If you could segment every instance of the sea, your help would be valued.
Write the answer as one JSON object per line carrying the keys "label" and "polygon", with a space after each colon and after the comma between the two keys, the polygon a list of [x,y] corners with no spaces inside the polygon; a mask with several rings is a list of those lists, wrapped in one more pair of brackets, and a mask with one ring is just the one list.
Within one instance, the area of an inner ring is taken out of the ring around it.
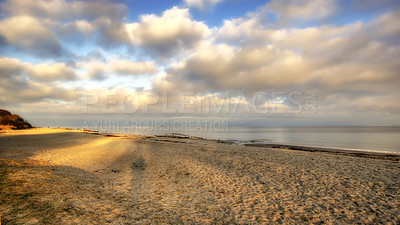
{"label": "sea", "polygon": [[[280,144],[300,146],[318,147],[338,149],[368,151],[400,154],[400,126],[316,126],[310,127],[306,126],[286,127],[267,127],[245,126],[223,126],[220,125],[213,127],[206,127],[202,129],[191,129],[187,127],[180,127],[179,129],[168,127],[162,127],[159,129],[151,129],[147,128],[137,129],[131,129],[121,128],[112,130],[108,129],[99,129],[99,127],[89,127],[89,129],[96,130],[105,133],[124,133],[140,135],[160,135],[174,133],[180,133],[209,139],[229,141],[239,145],[248,143],[273,144]],[[80,127],[71,127],[75,129]]]}

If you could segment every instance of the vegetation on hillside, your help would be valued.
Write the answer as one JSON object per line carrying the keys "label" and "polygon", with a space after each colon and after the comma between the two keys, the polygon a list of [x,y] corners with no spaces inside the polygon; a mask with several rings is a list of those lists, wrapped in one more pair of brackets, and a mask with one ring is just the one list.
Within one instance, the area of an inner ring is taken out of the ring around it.
{"label": "vegetation on hillside", "polygon": [[0,109],[0,130],[15,129],[27,129],[32,128],[32,125],[19,116],[20,115],[12,114],[6,110]]}

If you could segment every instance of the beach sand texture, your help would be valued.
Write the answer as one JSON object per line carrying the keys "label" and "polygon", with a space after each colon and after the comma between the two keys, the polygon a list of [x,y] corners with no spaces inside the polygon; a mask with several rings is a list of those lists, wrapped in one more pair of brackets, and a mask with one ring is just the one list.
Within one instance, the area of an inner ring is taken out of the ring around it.
{"label": "beach sand texture", "polygon": [[25,131],[15,131],[0,135],[0,208],[2,223],[27,224],[87,224],[91,223],[132,224],[239,224],[282,223],[286,224],[311,223],[345,224],[354,223],[375,223],[400,224],[400,164],[398,160],[377,159],[324,153],[232,145],[209,140],[180,139],[157,137],[110,137],[60,129],[33,129]]}

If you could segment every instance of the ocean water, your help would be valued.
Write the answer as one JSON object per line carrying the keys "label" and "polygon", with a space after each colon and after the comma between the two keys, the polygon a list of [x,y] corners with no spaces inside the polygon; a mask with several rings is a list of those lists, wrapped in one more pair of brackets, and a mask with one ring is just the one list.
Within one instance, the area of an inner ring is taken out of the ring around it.
{"label": "ocean water", "polygon": [[400,153],[400,127],[396,126],[362,127],[258,127],[230,126],[227,131],[209,132],[186,132],[193,135],[197,135],[205,138],[227,140],[235,141],[239,143],[269,143],[319,147],[334,148],[354,150],[362,150],[384,152],[391,152]]}
{"label": "ocean water", "polygon": [[[240,141],[248,141],[283,144],[307,146],[334,148],[358,150],[367,150],[378,151],[395,152],[400,153],[400,127],[268,127],[264,128],[256,127],[234,127],[228,132],[232,135],[230,139],[236,139]],[[240,136],[246,137],[241,139]]]}
{"label": "ocean water", "polygon": [[[153,135],[170,133],[174,132],[192,135],[210,139],[221,140],[226,140],[233,141],[240,144],[249,142],[254,143],[266,143],[283,144],[305,146],[332,148],[372,151],[400,153],[400,126],[351,126],[345,127],[341,126],[329,127],[260,127],[238,126],[228,126],[220,127],[197,129],[191,129],[183,127],[179,129],[165,127],[161,129],[137,129],[131,130],[127,133],[143,135]],[[100,130],[101,132],[120,133],[126,133],[126,130]]]}

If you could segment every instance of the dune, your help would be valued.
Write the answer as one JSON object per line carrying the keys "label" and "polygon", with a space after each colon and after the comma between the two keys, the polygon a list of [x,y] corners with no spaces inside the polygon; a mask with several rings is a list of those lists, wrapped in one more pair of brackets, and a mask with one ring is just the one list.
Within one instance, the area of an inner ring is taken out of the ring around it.
{"label": "dune", "polygon": [[369,158],[319,152],[298,151],[265,147],[239,146],[210,140],[178,139],[167,137],[117,136],[112,137],[62,129],[29,129],[0,135],[0,202],[1,222],[23,224],[33,223],[68,224],[91,224],[95,223],[126,224],[231,224],[276,223],[292,224],[305,223],[329,223],[334,224],[375,223],[396,224],[400,223],[400,164],[397,158]]}
{"label": "dune", "polygon": [[15,114],[11,114],[9,111],[2,109],[0,109],[0,132],[2,132],[2,133],[12,129],[27,129],[32,128],[32,125],[30,124],[21,117],[20,116]]}

